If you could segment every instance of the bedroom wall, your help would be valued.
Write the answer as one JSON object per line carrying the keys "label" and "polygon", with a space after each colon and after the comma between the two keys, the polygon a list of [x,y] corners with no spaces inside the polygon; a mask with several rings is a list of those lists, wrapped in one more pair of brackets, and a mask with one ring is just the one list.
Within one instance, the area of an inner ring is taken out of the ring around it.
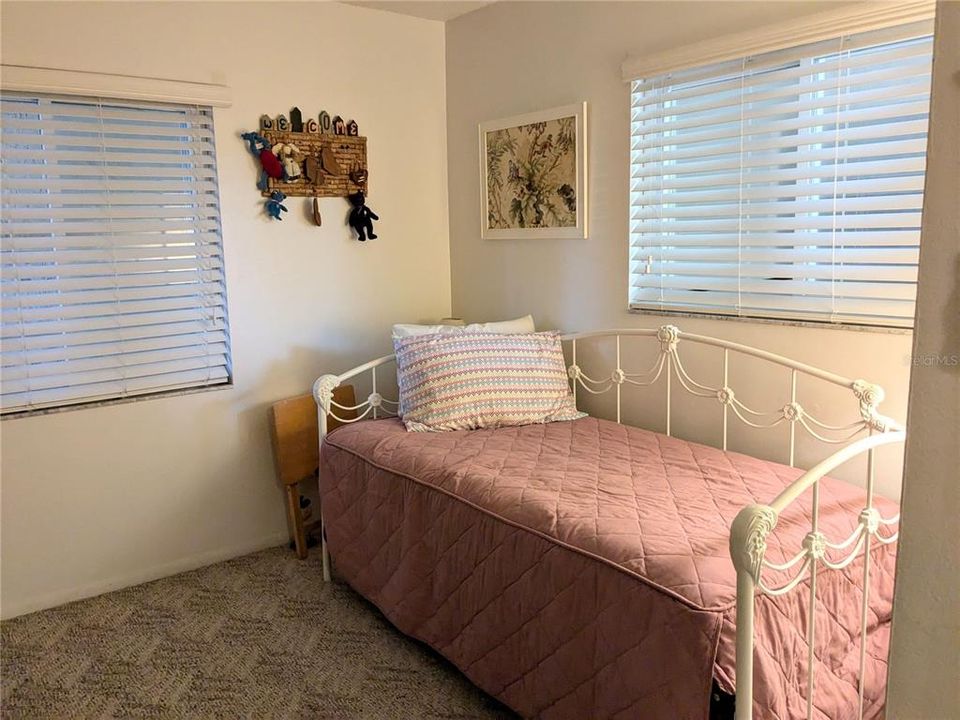
{"label": "bedroom wall", "polygon": [[[881,408],[892,417],[905,420],[911,334],[802,327],[768,323],[631,314],[627,312],[628,228],[629,87],[621,79],[620,65],[628,54],[651,53],[771,23],[787,23],[794,17],[838,6],[834,3],[643,2],[499,3],[446,23],[448,161],[453,312],[470,320],[498,319],[533,313],[541,329],[651,328],[670,322],[689,332],[719,336],[774,351],[854,378],[861,377],[883,385],[888,399]],[[589,240],[481,240],[477,126],[480,122],[584,100],[588,101],[590,213]],[[774,372],[747,361],[734,370],[731,385],[743,399],[765,408],[777,409],[789,399],[786,370]],[[692,439],[715,442],[719,439],[719,408],[715,402],[680,400],[674,409],[675,433]],[[850,393],[801,383],[799,399],[812,412],[829,415],[833,406],[844,410],[834,419],[846,422],[857,415]],[[786,427],[763,434],[746,432],[733,420],[732,448],[783,460],[786,456]],[[664,417],[661,390],[635,396],[628,420],[662,430]],[[898,497],[902,452],[890,450],[880,457],[879,487],[889,496]],[[823,445],[804,442],[799,448],[799,465],[809,464],[824,455]],[[719,364],[692,365],[708,382],[720,381]],[[625,348],[628,368],[647,368],[647,356]],[[853,463],[836,474],[855,481],[863,477],[862,464]],[[609,404],[591,404],[588,409],[609,413]]]}
{"label": "bedroom wall", "polygon": [[[341,370],[388,350],[390,323],[444,318],[451,311],[446,197],[444,31],[440,23],[331,3],[2,3],[2,62],[6,63],[229,84],[233,88],[233,106],[215,113],[235,385],[229,389],[2,421],[2,615],[8,617],[284,542],[287,532],[282,493],[275,480],[267,423],[270,402],[308,390],[318,373]],[[369,143],[371,206],[380,215],[379,240],[362,244],[349,239],[344,199],[324,199],[322,229],[307,222],[304,199],[288,200],[289,213],[282,223],[266,221],[255,185],[255,163],[238,133],[255,128],[260,114],[286,112],[295,104],[312,114],[322,109],[356,118]]]}
{"label": "bedroom wall", "polygon": [[899,544],[888,692],[888,718],[955,718],[960,716],[960,581],[960,531],[956,522],[960,514],[960,445],[957,441],[960,434],[960,207],[957,203],[960,169],[960,3],[938,2],[930,140],[920,262],[920,280],[914,355],[923,361],[912,376],[903,504],[903,528]]}

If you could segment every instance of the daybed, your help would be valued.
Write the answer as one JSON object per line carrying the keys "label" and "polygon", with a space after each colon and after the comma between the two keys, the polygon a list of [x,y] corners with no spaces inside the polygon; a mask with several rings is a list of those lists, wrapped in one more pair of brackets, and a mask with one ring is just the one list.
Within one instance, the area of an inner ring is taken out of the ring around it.
{"label": "daybed", "polygon": [[[882,715],[895,560],[896,505],[873,494],[873,451],[879,445],[902,440],[902,429],[876,411],[883,392],[868,383],[847,379],[760,351],[666,327],[656,330],[572,335],[570,377],[581,390],[617,392],[617,417],[621,387],[666,381],[668,409],[671,383],[723,406],[723,446],[727,444],[727,414],[760,428],[789,423],[792,461],[796,426],[845,447],[809,471],[671,437],[669,411],[665,434],[591,417],[569,422],[438,433],[408,433],[396,418],[350,423],[326,435],[326,416],[339,410],[329,393],[342,382],[390,361],[387,357],[338,376],[320,377],[314,389],[321,415],[320,489],[326,544],[339,576],[376,605],[399,629],[436,649],[482,688],[527,718],[718,718],[732,716],[732,695],[740,699],[737,718],[870,718]],[[715,389],[692,380],[676,351],[681,341],[722,348],[725,379],[731,352],[748,354],[790,368],[792,402],[769,415],[747,408],[725,384]],[[830,426],[807,414],[795,397],[798,372],[850,388],[857,401],[858,419],[846,426]],[[598,336],[617,338],[616,367],[609,377],[592,379],[577,364],[575,342]],[[643,374],[620,369],[620,336],[646,335],[660,342],[659,362]],[[870,455],[867,489],[822,476],[861,451]],[[375,383],[358,419],[382,415],[387,404]],[[869,436],[846,445],[862,430]]]}

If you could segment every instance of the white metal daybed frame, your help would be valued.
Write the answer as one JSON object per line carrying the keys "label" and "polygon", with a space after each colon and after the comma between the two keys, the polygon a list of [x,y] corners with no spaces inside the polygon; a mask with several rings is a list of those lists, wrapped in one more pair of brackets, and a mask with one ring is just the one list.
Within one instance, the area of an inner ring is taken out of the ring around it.
{"label": "white metal daybed frame", "polygon": [[[571,364],[568,369],[575,398],[579,388],[593,395],[616,391],[616,422],[621,423],[621,391],[623,385],[651,386],[663,376],[666,384],[666,435],[671,435],[671,402],[674,379],[686,393],[718,401],[722,406],[722,450],[726,450],[730,412],[751,428],[769,428],[789,422],[789,464],[794,467],[797,425],[819,441],[844,446],[799,477],[767,505],[753,504],[743,508],[731,525],[730,552],[737,574],[736,647],[737,687],[736,720],[751,720],[753,691],[754,597],[757,590],[770,595],[785,594],[810,575],[808,629],[807,718],[813,718],[816,585],[818,565],[841,570],[863,552],[864,560],[860,632],[859,685],[859,718],[864,714],[863,677],[865,668],[871,544],[874,540],[884,544],[895,542],[899,533],[881,534],[879,528],[896,524],[900,517],[882,518],[874,507],[874,452],[877,447],[905,441],[905,429],[876,410],[885,396],[881,387],[863,380],[848,378],[759,349],[711,337],[685,333],[670,324],[656,329],[604,330],[563,335],[561,340],[570,343]],[[327,415],[345,423],[395,414],[399,401],[386,399],[378,391],[377,368],[396,360],[393,354],[363,364],[339,375],[323,375],[314,383],[313,394],[318,406],[320,443],[327,433]],[[819,529],[819,480],[847,461],[866,453],[866,506],[859,512],[859,523],[848,538],[828,540]],[[790,369],[790,402],[772,411],[756,411],[742,402],[728,384],[730,352],[753,357]],[[850,390],[858,404],[858,416],[848,424],[836,426],[820,421],[804,409],[797,399],[797,378],[800,373]],[[780,513],[810,487],[813,491],[811,527],[796,555],[784,565],[765,560],[766,537],[775,527]],[[722,387],[714,387],[694,381],[685,369],[678,352],[679,341],[722,348]],[[597,338],[615,338],[617,367],[607,376],[596,378],[586,375],[577,363],[577,342]],[[621,366],[621,337],[648,337],[660,343],[656,362],[645,372],[626,372]],[[371,392],[363,402],[347,407],[333,401],[333,390],[343,382],[368,372],[371,376]],[[768,587],[762,577],[765,566],[780,572],[799,567],[791,580],[778,587]],[[322,540],[323,577],[330,581],[329,556],[324,536]],[[840,561],[826,557],[826,549],[848,552]],[[338,418],[337,411],[357,411],[357,418]],[[868,436],[854,439],[863,432]]]}

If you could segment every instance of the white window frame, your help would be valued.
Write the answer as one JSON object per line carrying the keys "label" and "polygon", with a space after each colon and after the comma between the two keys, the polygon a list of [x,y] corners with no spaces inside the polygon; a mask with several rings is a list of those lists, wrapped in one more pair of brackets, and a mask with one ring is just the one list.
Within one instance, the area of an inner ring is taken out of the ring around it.
{"label": "white window frame", "polygon": [[[890,5],[862,6],[817,14],[788,25],[780,24],[685,47],[676,48],[660,54],[631,57],[622,66],[624,80],[631,83],[644,78],[655,78],[783,50],[788,50],[853,34],[886,29],[931,20],[935,9],[933,3],[926,0]],[[768,314],[704,308],[671,307],[669,302],[659,303],[646,302],[635,302],[634,280],[638,273],[642,273],[640,253],[635,253],[634,204],[638,194],[634,189],[633,170],[643,163],[631,151],[630,192],[631,231],[628,246],[628,307],[632,312],[746,319],[752,321],[802,323],[847,327],[853,324],[871,329],[904,329],[910,326],[898,318],[891,322],[842,318],[838,320],[825,320],[802,313],[795,318],[788,312]],[[631,108],[635,102],[631,91]],[[631,144],[635,137],[631,130]]]}
{"label": "white window frame", "polygon": [[[230,90],[227,86],[185,81],[98,74],[56,69],[3,65],[0,86],[5,96],[22,95],[69,103],[99,101],[105,106],[137,104],[148,109],[156,102],[164,108],[175,106],[195,106],[195,112],[208,116],[210,125],[209,153],[215,164],[215,144],[212,127],[214,108],[230,106]],[[233,381],[232,360],[229,348],[229,327],[226,315],[226,283],[224,275],[220,281],[222,289],[223,339],[219,344],[226,347],[226,377],[213,378],[209,373],[207,379],[180,383],[157,389],[135,387],[126,391],[74,396],[67,399],[16,405],[2,408],[3,420],[63,410],[230,387]],[[217,210],[215,234],[222,255],[222,236],[219,211]],[[213,187],[207,189],[219,207],[218,184],[214,170]],[[71,208],[76,205],[72,195],[62,197],[50,207],[58,207],[67,202]],[[185,292],[181,283],[177,295],[193,295]],[[10,208],[24,207],[22,203],[11,202]],[[47,254],[56,255],[56,245]],[[32,200],[24,199],[32,208],[35,204]],[[199,296],[197,302],[208,302]]]}

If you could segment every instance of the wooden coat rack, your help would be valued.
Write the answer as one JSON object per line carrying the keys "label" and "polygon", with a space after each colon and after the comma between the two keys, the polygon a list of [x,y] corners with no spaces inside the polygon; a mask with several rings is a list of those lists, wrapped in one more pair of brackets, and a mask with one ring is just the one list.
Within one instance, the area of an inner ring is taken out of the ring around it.
{"label": "wooden coat rack", "polygon": [[266,198],[277,189],[289,197],[345,197],[359,191],[365,193],[369,190],[367,184],[359,185],[350,178],[350,173],[359,170],[367,170],[367,137],[338,134],[265,130],[261,133],[271,146],[281,143],[295,145],[304,156],[318,158],[326,147],[333,153],[340,171],[338,174],[320,173],[321,182],[313,183],[304,175],[289,182],[268,177],[268,188],[262,193]]}

